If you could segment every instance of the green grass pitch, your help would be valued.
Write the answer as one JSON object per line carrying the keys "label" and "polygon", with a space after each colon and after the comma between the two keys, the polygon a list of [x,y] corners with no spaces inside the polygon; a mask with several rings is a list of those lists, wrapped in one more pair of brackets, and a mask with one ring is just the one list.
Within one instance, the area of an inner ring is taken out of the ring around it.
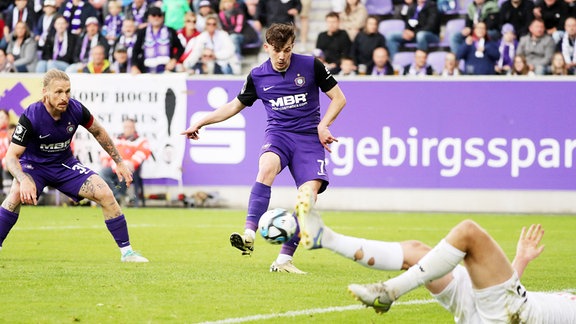
{"label": "green grass pitch", "polygon": [[[270,321],[288,323],[363,323],[378,322],[401,323],[451,323],[451,315],[434,302],[425,289],[420,288],[403,297],[387,314],[377,315],[370,309],[363,308],[345,291],[348,283],[369,283],[386,279],[398,273],[367,269],[326,250],[307,251],[299,248],[295,256],[295,264],[309,274],[302,276],[269,272],[269,267],[280,248],[258,239],[253,257],[244,257],[228,243],[229,233],[243,229],[245,211],[210,209],[164,209],[158,208],[126,209],[132,245],[152,262],[145,264],[121,264],[118,249],[104,225],[100,209],[88,207],[23,207],[20,218],[0,252],[0,323],[200,323],[207,322],[230,323],[260,323]],[[574,234],[576,227],[576,217],[568,215],[524,215],[348,212],[322,211],[324,221],[336,231],[355,236],[391,241],[418,239],[432,245],[436,244],[454,224],[466,218],[474,219],[488,230],[512,258],[521,226],[542,222],[546,231],[544,242],[546,246],[544,254],[529,266],[522,281],[529,290],[557,291],[576,288]]]}

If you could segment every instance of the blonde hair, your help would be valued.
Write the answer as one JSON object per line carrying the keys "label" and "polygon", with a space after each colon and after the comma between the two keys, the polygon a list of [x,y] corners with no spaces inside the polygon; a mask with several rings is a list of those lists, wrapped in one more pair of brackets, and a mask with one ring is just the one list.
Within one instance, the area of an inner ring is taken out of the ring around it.
{"label": "blonde hair", "polygon": [[57,80],[70,81],[69,76],[64,72],[56,69],[52,69],[48,71],[47,71],[43,79],[43,88],[47,88],[53,80]]}

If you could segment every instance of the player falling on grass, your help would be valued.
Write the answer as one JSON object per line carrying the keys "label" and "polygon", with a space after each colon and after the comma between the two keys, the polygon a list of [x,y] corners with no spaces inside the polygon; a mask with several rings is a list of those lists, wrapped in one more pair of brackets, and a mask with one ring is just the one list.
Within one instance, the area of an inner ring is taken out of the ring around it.
{"label": "player falling on grass", "polygon": [[43,79],[43,99],[30,105],[21,116],[5,157],[7,168],[14,178],[10,191],[0,208],[0,246],[18,219],[21,204],[36,205],[39,197],[45,187],[50,185],[76,201],[86,198],[101,205],[107,227],[120,249],[122,262],[148,262],[148,260],[132,250],[129,240],[127,225],[124,215],[112,192],[106,183],[98,174],[84,166],[74,157],[69,145],[79,125],[85,127],[117,164],[117,175],[129,185],[132,181],[132,174],[115,147],[110,137],[100,123],[96,120],[85,106],[78,101],[70,98],[71,87],[69,77],[63,72],[54,69],[47,72]]}
{"label": "player falling on grass", "polygon": [[[545,232],[540,225],[532,225],[528,229],[523,228],[517,244],[516,255],[511,265],[496,243],[476,224],[467,220],[453,230],[468,237],[459,237],[459,241],[470,239],[475,248],[482,250],[481,256],[470,255],[468,261],[464,257],[465,266],[458,265],[462,255],[453,248],[446,248],[447,252],[437,252],[443,248],[437,248],[430,255],[447,254],[448,262],[437,261],[431,262],[421,259],[432,249],[419,241],[385,242],[347,236],[336,232],[325,225],[317,212],[312,210],[313,194],[308,188],[300,188],[298,196],[297,212],[302,236],[301,244],[308,249],[326,248],[367,267],[382,270],[408,270],[406,274],[382,284],[360,285],[350,285],[349,290],[366,305],[372,307],[379,313],[388,311],[393,301],[402,294],[420,285],[424,285],[441,305],[453,314],[456,323],[477,323],[512,322],[513,317],[500,319],[491,315],[501,316],[502,309],[490,302],[505,304],[507,300],[499,298],[509,298],[510,304],[521,303],[526,299],[523,295],[525,291],[518,281],[527,265],[541,254],[544,248],[540,243]],[[527,292],[529,308],[520,313],[518,319],[523,319],[530,323],[576,323],[576,296],[565,294],[550,294]],[[429,267],[445,269],[430,276]],[[544,314],[538,314],[542,309],[539,305],[551,308]],[[422,273],[420,267],[424,263],[426,272]],[[475,290],[479,287],[490,287],[482,291]],[[483,307],[478,305],[477,300],[482,300]],[[505,282],[508,287],[497,285]]]}
{"label": "player falling on grass", "polygon": [[[325,167],[325,149],[330,152],[329,145],[336,140],[328,128],[334,121],[347,102],[336,81],[319,60],[312,57],[292,53],[295,39],[295,30],[293,25],[283,24],[273,24],[266,32],[264,48],[270,59],[252,70],[248,76],[241,92],[236,98],[215,110],[189,127],[183,134],[192,139],[198,139],[200,129],[204,126],[223,121],[235,115],[248,106],[252,106],[257,99],[262,100],[267,113],[267,126],[259,160],[259,170],[250,194],[244,234],[233,233],[230,238],[231,244],[246,254],[250,255],[254,248],[255,233],[260,216],[268,210],[271,193],[271,187],[277,175],[285,168],[289,168],[297,187],[305,185],[311,187],[315,195],[324,191],[328,184],[328,177]],[[293,265],[292,258],[300,239],[296,234],[293,239],[283,245],[279,255],[270,267],[271,271],[296,273],[300,274],[304,273]],[[325,115],[321,119],[319,93],[321,89],[331,100]]]}

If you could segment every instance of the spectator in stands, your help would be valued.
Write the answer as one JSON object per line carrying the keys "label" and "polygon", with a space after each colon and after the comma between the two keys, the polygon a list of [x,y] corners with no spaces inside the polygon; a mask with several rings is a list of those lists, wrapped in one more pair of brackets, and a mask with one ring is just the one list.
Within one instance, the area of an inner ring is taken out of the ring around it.
{"label": "spectator in stands", "polygon": [[54,33],[54,21],[57,14],[56,0],[44,0],[43,7],[43,14],[40,15],[36,23],[33,31],[34,37],[37,43],[39,50],[42,50],[47,38],[49,33]]}
{"label": "spectator in stands", "polygon": [[544,22],[539,19],[535,19],[531,24],[529,29],[531,33],[522,37],[519,42],[517,54],[524,55],[531,70],[538,75],[542,75],[546,73],[546,68],[550,65],[553,54],[555,50],[555,44],[553,38],[545,32]]}
{"label": "spectator in stands", "polygon": [[220,24],[223,30],[229,34],[235,45],[237,57],[240,57],[244,44],[252,43],[258,40],[258,36],[256,32],[248,23],[245,15],[235,0],[220,0],[220,10],[218,14]]}
{"label": "spectator in stands", "polygon": [[199,6],[196,26],[199,32],[203,32],[206,24],[206,18],[211,15],[215,15],[215,10],[214,10],[210,1],[208,0],[203,0],[199,2]]}
{"label": "spectator in stands", "polygon": [[460,61],[462,58],[465,62],[465,73],[469,75],[491,75],[495,74],[495,67],[500,57],[500,55],[497,44],[491,40],[487,34],[487,28],[485,22],[478,22],[474,27],[473,33],[466,38],[465,43],[461,45],[457,53],[457,57]]}
{"label": "spectator in stands", "polygon": [[499,74],[508,74],[513,66],[513,59],[517,50],[518,43],[513,25],[508,23],[503,26],[501,31],[502,37],[499,43],[499,49],[500,57],[495,67],[495,72]]}
{"label": "spectator in stands", "polygon": [[164,22],[166,26],[171,28],[175,30],[179,30],[184,27],[185,23],[185,14],[191,11],[190,5],[188,0],[166,0],[162,2],[161,8],[165,15],[165,19]]}
{"label": "spectator in stands", "polygon": [[352,44],[345,30],[340,29],[339,13],[331,12],[326,15],[325,19],[327,27],[326,31],[320,33],[317,38],[316,48],[322,50],[324,55],[327,68],[334,74],[338,73],[340,61],[341,57],[348,54]]}
{"label": "spectator in stands", "polygon": [[565,33],[562,40],[559,44],[559,49],[562,53],[568,69],[571,74],[576,74],[576,18],[572,17],[568,17],[565,22]]}
{"label": "spectator in stands", "polygon": [[491,39],[496,40],[500,38],[499,9],[498,4],[496,0],[474,0],[467,6],[467,11],[465,27],[460,33],[455,33],[450,41],[450,48],[452,52],[456,53],[467,37],[472,34],[473,28],[478,22],[485,22],[487,29],[487,34]]}
{"label": "spectator in stands", "polygon": [[235,47],[233,42],[228,33],[219,28],[218,22],[219,22],[217,15],[212,15],[206,18],[205,30],[195,39],[195,44],[192,52],[184,62],[184,66],[187,70],[191,69],[200,61],[205,48],[211,49],[214,53],[217,63],[222,69],[224,74],[238,74],[240,71],[238,59],[235,53]]}
{"label": "spectator in stands", "polygon": [[380,76],[390,75],[394,75],[395,73],[394,69],[390,61],[389,51],[384,47],[379,47],[373,50],[372,60],[369,64],[367,70],[367,75]]}
{"label": "spectator in stands", "polygon": [[218,75],[227,74],[223,72],[228,69],[228,67],[220,65],[216,59],[215,52],[209,48],[205,48],[202,50],[202,54],[199,61],[190,69],[190,74],[207,75]]}
{"label": "spectator in stands", "polygon": [[555,43],[558,43],[561,39],[563,35],[565,21],[568,16],[569,7],[564,0],[535,0],[534,15],[535,19],[541,19],[544,23],[545,29],[547,34],[553,37]]}
{"label": "spectator in stands", "polygon": [[138,207],[143,197],[138,194],[139,188],[135,188],[141,183],[141,168],[142,164],[151,154],[149,143],[147,139],[138,135],[136,128],[136,121],[133,119],[125,119],[123,123],[123,132],[118,137],[114,139],[114,143],[118,152],[130,170],[133,174],[133,182],[134,190],[138,193],[133,197],[127,197],[127,189],[125,181],[120,182],[116,173],[116,164],[108,154],[104,152],[101,156],[101,160],[103,168],[100,173],[101,176],[106,182],[112,191],[116,199],[121,205],[125,205],[127,200],[134,200],[134,205]]}
{"label": "spectator in stands", "polygon": [[137,37],[136,33],[137,27],[135,21],[131,19],[124,19],[122,29],[122,33],[115,43],[114,48],[120,47],[124,47],[127,51],[128,63],[128,70],[131,71],[131,64],[133,56],[133,49],[136,42]]}
{"label": "spectator in stands", "polygon": [[301,10],[301,5],[300,0],[259,0],[257,8],[257,15],[256,20],[260,22],[261,27],[268,27],[274,23],[283,23],[294,24],[296,18]]}
{"label": "spectator in stands", "polygon": [[432,67],[427,64],[427,52],[421,49],[417,49],[414,54],[414,59],[413,63],[405,66],[403,71],[403,75],[412,76],[418,76],[433,75],[434,71]]}
{"label": "spectator in stands", "polygon": [[340,71],[337,76],[353,76],[357,75],[357,68],[355,64],[354,59],[348,56],[343,56],[340,61]]}
{"label": "spectator in stands", "polygon": [[98,19],[95,17],[91,17],[86,20],[85,32],[82,33],[75,47],[73,58],[74,63],[69,66],[66,70],[67,73],[75,73],[83,70],[83,68],[87,65],[90,58],[90,53],[91,49],[98,45],[103,45],[107,50],[107,54],[109,48],[107,39],[100,33],[100,27]]}
{"label": "spectator in stands", "polygon": [[196,27],[196,14],[191,11],[185,14],[185,25],[182,29],[177,32],[178,36],[184,48],[183,54],[180,57],[177,63],[176,71],[184,71],[185,69],[183,65],[184,62],[192,52],[195,45],[195,39],[200,33]]}
{"label": "spectator in stands", "polygon": [[5,11],[3,15],[5,21],[4,30],[4,36],[9,43],[12,35],[11,35],[17,23],[21,21],[25,22],[28,26],[28,30],[34,30],[37,21],[37,17],[31,4],[29,4],[27,0],[14,0],[14,6]]}
{"label": "spectator in stands", "polygon": [[14,67],[7,59],[6,50],[2,48],[0,48],[0,73],[8,73],[15,72],[15,68]]}
{"label": "spectator in stands", "polygon": [[346,0],[346,5],[344,10],[339,13],[340,17],[340,27],[348,33],[349,38],[353,41],[360,30],[364,28],[368,15],[367,9],[363,3],[359,0]]}
{"label": "spectator in stands", "polygon": [[462,75],[462,73],[459,69],[459,62],[457,59],[455,54],[451,52],[448,52],[445,57],[444,67],[443,70],[440,75],[444,77],[458,76]]}
{"label": "spectator in stands", "polygon": [[517,54],[514,58],[514,63],[513,68],[510,72],[509,74],[512,75],[523,75],[534,76],[535,74],[530,68],[524,55]]}
{"label": "spectator in stands", "polygon": [[568,17],[572,17],[576,18],[576,1],[574,0],[565,0],[566,3],[568,7]]}
{"label": "spectator in stands", "polygon": [[17,72],[35,72],[38,59],[37,48],[37,42],[33,39],[27,24],[22,21],[17,23],[13,31],[12,40],[8,43],[7,54],[7,59],[14,67]]}
{"label": "spectator in stands", "polygon": [[306,53],[308,50],[308,39],[309,27],[310,23],[309,18],[312,0],[300,0],[301,4],[301,10],[299,15],[300,21],[299,28],[300,26],[300,46],[299,51],[302,53]]}
{"label": "spectator in stands", "polygon": [[358,34],[354,40],[351,48],[350,55],[355,59],[355,63],[359,65],[360,64],[368,65],[372,60],[372,55],[375,48],[382,47],[386,47],[386,41],[383,35],[378,32],[378,28],[379,20],[377,16],[371,15],[367,18],[365,28]]}
{"label": "spectator in stands", "polygon": [[568,75],[570,74],[568,70],[567,65],[561,52],[555,52],[553,56],[550,68],[549,69],[549,74],[552,75],[559,76]]}
{"label": "spectator in stands", "polygon": [[393,58],[402,44],[416,42],[417,48],[427,52],[431,44],[439,42],[440,24],[440,17],[436,3],[431,0],[417,0],[409,5],[406,11],[406,14],[402,16],[405,22],[405,29],[401,32],[390,32],[385,35],[390,56]]}
{"label": "spectator in stands", "polygon": [[500,25],[503,26],[508,23],[513,26],[518,38],[519,38],[529,33],[528,29],[531,22],[534,18],[533,10],[534,8],[534,2],[531,0],[506,0],[501,6],[499,16]]}
{"label": "spectator in stands", "polygon": [[121,13],[122,12],[121,3],[117,0],[110,0],[108,3],[108,14],[105,18],[102,28],[102,34],[108,41],[108,46],[113,46],[122,33],[122,28],[124,17]]}
{"label": "spectator in stands", "polygon": [[130,4],[124,7],[124,14],[125,20],[130,20],[134,21],[137,29],[145,28],[147,25],[147,21],[146,17],[149,5],[146,0],[133,0]]}
{"label": "spectator in stands", "polygon": [[74,57],[74,50],[78,41],[78,36],[71,33],[68,29],[68,23],[65,17],[61,16],[57,16],[54,23],[55,32],[53,35],[49,35],[42,51],[41,58],[36,67],[36,73],[44,73],[51,69],[57,69],[63,71],[71,64],[73,63]]}
{"label": "spectator in stands", "polygon": [[184,50],[175,30],[164,25],[163,18],[163,13],[159,7],[150,7],[148,11],[148,27],[138,30],[136,42],[133,48],[132,63],[131,69],[133,73],[162,73],[165,71],[174,71],[178,60],[182,54]]}
{"label": "spectator in stands", "polygon": [[108,52],[107,48],[103,45],[97,45],[90,49],[90,58],[87,64],[80,70],[78,72],[84,73],[97,74],[108,73],[112,73],[111,64],[106,57]]}
{"label": "spectator in stands", "polygon": [[87,22],[88,18],[94,17],[98,17],[98,12],[88,1],[78,0],[68,0],[63,4],[59,7],[59,13],[65,17],[68,23],[68,28],[71,33],[76,35],[80,35],[83,31],[83,26],[85,26]]}
{"label": "spectator in stands", "polygon": [[117,73],[130,73],[131,71],[130,67],[130,63],[126,47],[120,46],[116,46],[114,50],[113,57],[113,62],[111,66],[112,72]]}

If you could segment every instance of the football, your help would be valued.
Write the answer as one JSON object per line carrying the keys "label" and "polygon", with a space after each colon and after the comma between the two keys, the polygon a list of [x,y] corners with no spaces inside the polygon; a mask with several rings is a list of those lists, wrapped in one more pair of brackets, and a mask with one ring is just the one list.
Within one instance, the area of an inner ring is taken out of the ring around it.
{"label": "football", "polygon": [[282,244],[290,240],[295,234],[297,230],[297,221],[293,214],[285,209],[279,208],[275,208],[264,213],[260,218],[258,226],[261,236],[268,242],[272,244]]}

